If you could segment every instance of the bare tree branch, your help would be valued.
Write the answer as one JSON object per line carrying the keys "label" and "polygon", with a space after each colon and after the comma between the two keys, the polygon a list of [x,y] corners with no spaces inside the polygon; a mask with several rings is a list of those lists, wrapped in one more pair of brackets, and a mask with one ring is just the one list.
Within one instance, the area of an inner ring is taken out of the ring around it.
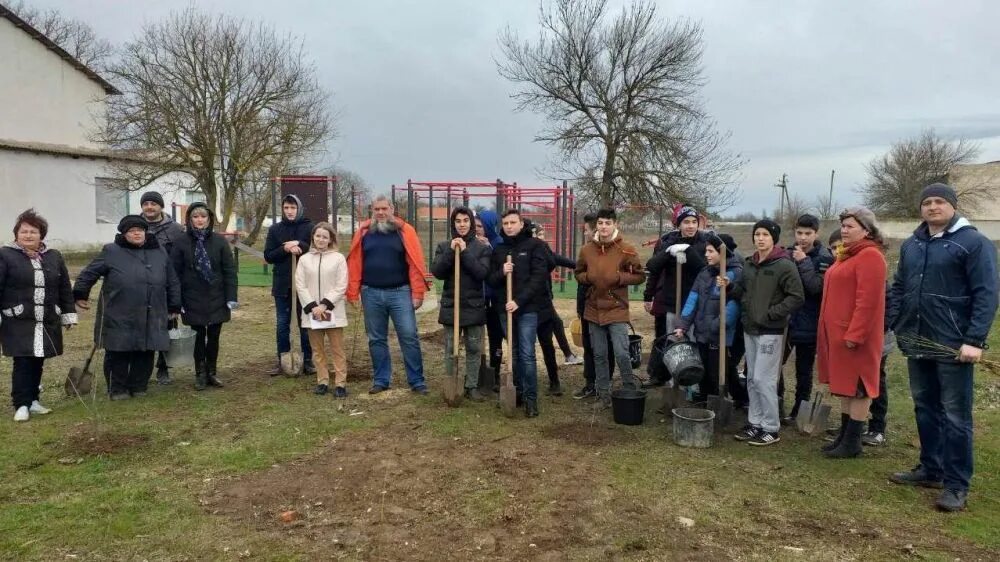
{"label": "bare tree branch", "polygon": [[204,194],[209,206],[220,211],[220,216],[229,218],[241,190],[247,189],[243,209],[260,208],[258,186],[265,179],[317,158],[333,131],[325,93],[318,85],[313,68],[305,62],[301,43],[290,36],[279,36],[270,27],[240,19],[202,14],[192,7],[159,23],[147,25],[136,39],[125,45],[121,59],[109,69],[125,94],[109,98],[107,123],[95,134],[96,140],[117,149],[146,153],[153,161],[146,166],[120,165],[116,171],[135,189],[147,184],[150,178],[172,172],[189,173]]}
{"label": "bare tree branch", "polygon": [[66,17],[54,9],[41,10],[36,7],[27,5],[23,0],[19,0],[6,6],[30,25],[42,33],[79,61],[99,73],[105,70],[107,65],[114,53],[114,48],[108,40],[98,37],[92,27],[83,21]]}
{"label": "bare tree branch", "polygon": [[609,21],[607,0],[554,0],[550,7],[540,6],[540,34],[536,42],[524,41],[508,27],[499,37],[503,60],[496,61],[499,73],[519,88],[513,95],[519,109],[541,113],[549,123],[534,139],[555,146],[563,157],[557,168],[602,205],[616,203],[661,204],[665,200],[697,201],[703,209],[723,210],[737,201],[740,195],[734,184],[745,161],[727,150],[728,134],[719,133],[704,111],[698,95],[704,82],[701,69],[702,31],[698,24],[685,20],[661,22],[652,3],[636,0]]}
{"label": "bare tree branch", "polygon": [[[895,218],[919,218],[919,194],[926,185],[936,182],[945,182],[954,166],[972,162],[979,153],[979,146],[964,139],[948,141],[940,137],[932,130],[926,130],[916,137],[905,139],[891,146],[888,153],[869,162],[866,167],[869,175],[867,182],[857,190],[863,195],[866,205],[880,217]],[[974,211],[995,197],[991,186],[974,184],[964,187],[959,194],[961,207],[965,210]]]}

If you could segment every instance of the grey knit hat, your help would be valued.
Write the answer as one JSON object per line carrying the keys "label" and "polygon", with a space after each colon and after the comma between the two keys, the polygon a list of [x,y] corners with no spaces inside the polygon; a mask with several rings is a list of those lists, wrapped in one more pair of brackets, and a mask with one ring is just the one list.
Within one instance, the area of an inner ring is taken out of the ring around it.
{"label": "grey knit hat", "polygon": [[854,206],[846,209],[840,213],[839,218],[842,221],[847,218],[854,218],[862,228],[871,233],[878,233],[878,227],[875,215],[871,210],[863,206]]}

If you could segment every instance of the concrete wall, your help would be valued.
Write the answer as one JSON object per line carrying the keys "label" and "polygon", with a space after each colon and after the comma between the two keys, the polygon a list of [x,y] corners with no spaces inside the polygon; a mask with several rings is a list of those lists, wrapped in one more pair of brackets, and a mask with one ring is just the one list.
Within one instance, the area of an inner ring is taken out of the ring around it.
{"label": "concrete wall", "polygon": [[0,19],[0,138],[26,142],[97,148],[88,138],[88,131],[93,130],[95,117],[102,119],[105,93],[102,87],[6,19]]}
{"label": "concrete wall", "polygon": [[[58,249],[85,249],[114,240],[118,217],[103,225],[97,221],[97,178],[109,177],[104,160],[61,156],[41,155],[31,153],[0,150],[0,244],[13,240],[12,228],[18,213],[32,206],[50,222],[47,244]],[[163,193],[166,205],[165,211],[169,213],[173,202],[185,205],[188,201],[183,175],[162,177],[147,188]],[[127,212],[138,213],[142,191],[124,194],[129,199],[126,206]]]}

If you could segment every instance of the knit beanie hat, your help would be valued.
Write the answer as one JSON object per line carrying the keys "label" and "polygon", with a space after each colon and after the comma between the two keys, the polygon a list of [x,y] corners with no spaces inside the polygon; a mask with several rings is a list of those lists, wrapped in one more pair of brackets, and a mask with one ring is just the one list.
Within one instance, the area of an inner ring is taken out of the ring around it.
{"label": "knit beanie hat", "polygon": [[679,227],[683,220],[689,217],[693,217],[697,218],[698,214],[697,210],[692,207],[688,206],[683,206],[677,213],[674,219],[674,223],[675,227]]}
{"label": "knit beanie hat", "polygon": [[146,202],[153,202],[157,204],[162,208],[165,206],[163,197],[159,192],[155,191],[150,191],[143,193],[140,199],[140,206]]}
{"label": "knit beanie hat", "polygon": [[731,235],[726,233],[722,233],[717,236],[724,242],[727,247],[727,251],[731,252],[737,249],[737,244]]}
{"label": "knit beanie hat", "polygon": [[757,230],[762,228],[769,232],[772,238],[773,243],[777,246],[782,228],[775,222],[769,219],[761,219],[754,224],[752,233],[756,233]]}
{"label": "knit beanie hat", "polygon": [[949,202],[953,208],[958,208],[958,196],[954,189],[950,186],[943,183],[934,183],[927,186],[922,190],[920,198],[920,204],[929,197],[939,197]]}
{"label": "knit beanie hat", "polygon": [[141,215],[127,215],[121,219],[117,228],[118,232],[124,234],[133,228],[138,227],[145,231],[148,231],[149,226],[146,220]]}

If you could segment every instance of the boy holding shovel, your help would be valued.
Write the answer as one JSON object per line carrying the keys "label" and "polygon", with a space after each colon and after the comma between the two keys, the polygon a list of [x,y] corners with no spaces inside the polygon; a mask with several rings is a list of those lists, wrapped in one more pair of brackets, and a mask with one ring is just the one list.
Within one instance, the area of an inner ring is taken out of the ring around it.
{"label": "boy holding shovel", "polygon": [[[478,389],[478,376],[483,346],[483,338],[486,313],[483,284],[489,272],[492,251],[489,245],[478,240],[475,234],[473,213],[469,208],[459,206],[452,210],[450,221],[453,238],[438,244],[431,270],[435,277],[444,281],[439,310],[439,323],[445,326],[445,358],[446,372],[454,373],[458,366],[453,364],[453,339],[451,335],[454,328],[454,307],[459,306],[459,326],[464,334],[465,362],[464,397],[477,402],[485,399]],[[455,253],[458,248],[459,285],[456,290],[454,281]]]}

